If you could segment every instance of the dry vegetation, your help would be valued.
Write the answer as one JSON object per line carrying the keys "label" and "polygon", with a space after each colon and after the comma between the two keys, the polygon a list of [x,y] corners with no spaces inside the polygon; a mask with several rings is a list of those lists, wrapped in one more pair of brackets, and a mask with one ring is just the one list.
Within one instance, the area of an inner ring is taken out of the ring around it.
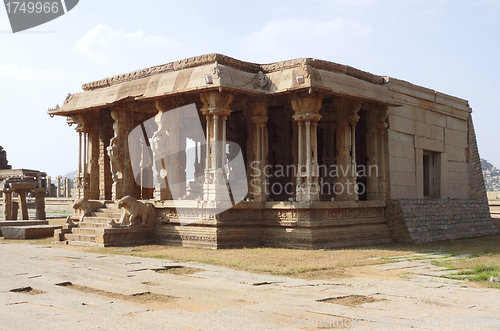
{"label": "dry vegetation", "polygon": [[348,277],[348,269],[355,267],[382,264],[390,262],[392,257],[403,256],[419,253],[426,253],[438,251],[452,255],[471,254],[471,258],[458,259],[449,262],[457,265],[456,269],[467,269],[483,265],[500,266],[500,236],[489,236],[491,237],[474,238],[420,245],[395,243],[385,245],[331,250],[297,250],[274,248],[255,248],[212,250],[197,248],[163,246],[159,245],[141,246],[134,247],[129,251],[118,250],[114,248],[88,248],[89,251],[112,254],[123,254],[142,257],[160,258],[177,262],[196,262],[222,266],[255,273],[268,274],[308,279],[323,279]]}
{"label": "dry vegetation", "polygon": [[[376,246],[327,250],[298,250],[274,248],[252,248],[213,250],[198,248],[152,245],[131,247],[125,250],[114,247],[102,248],[90,248],[56,245],[60,247],[66,247],[83,251],[110,254],[117,254],[164,259],[176,262],[196,262],[221,266],[255,273],[276,275],[308,279],[326,279],[348,277],[352,274],[350,268],[389,263],[393,257],[404,256],[419,253],[440,252],[452,255],[470,254],[471,257],[452,260],[448,259],[443,262],[433,262],[444,267],[457,270],[457,274],[471,274],[470,280],[477,281],[478,285],[500,288],[500,283],[493,283],[484,280],[486,276],[500,276],[500,236],[489,236],[426,244],[410,244],[394,243]],[[33,240],[28,242],[45,245],[50,244],[52,238],[41,240]],[[179,273],[194,272],[190,269],[173,270],[167,272]]]}

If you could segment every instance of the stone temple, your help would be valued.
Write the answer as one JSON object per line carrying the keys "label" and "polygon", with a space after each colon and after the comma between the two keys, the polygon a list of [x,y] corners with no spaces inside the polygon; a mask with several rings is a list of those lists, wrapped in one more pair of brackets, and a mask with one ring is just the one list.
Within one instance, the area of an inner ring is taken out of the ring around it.
{"label": "stone temple", "polygon": [[[220,54],[208,54],[108,78],[83,85],[83,92],[68,95],[62,107],[49,111],[49,115],[66,116],[69,124],[76,123],[80,142],[77,181],[77,198],[103,203],[84,211],[85,216],[57,235],[60,240],[87,241],[106,246],[148,241],[165,244],[218,248],[260,246],[316,249],[383,243],[394,241],[425,242],[497,234],[498,230],[490,218],[470,108],[467,101],[394,78],[374,75],[345,65],[311,58],[296,59],[264,65],[240,61]],[[137,226],[111,219],[120,216],[114,204],[124,197],[151,209],[152,220]],[[237,195],[229,182],[238,169],[246,171],[244,196],[233,199]],[[187,104],[194,108],[193,125],[182,125],[175,119],[188,113]],[[155,138],[162,139],[175,153],[165,156],[155,145]],[[165,120],[164,114],[178,114]],[[197,126],[201,134],[194,133]]]}

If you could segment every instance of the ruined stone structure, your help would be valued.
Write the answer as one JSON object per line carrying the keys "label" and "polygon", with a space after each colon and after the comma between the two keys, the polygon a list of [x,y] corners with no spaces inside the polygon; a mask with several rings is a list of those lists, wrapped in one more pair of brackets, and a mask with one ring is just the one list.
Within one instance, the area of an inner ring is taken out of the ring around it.
{"label": "ruined stone structure", "polygon": [[[19,169],[14,170],[0,170],[0,191],[3,195],[3,221],[17,220],[19,215],[19,220],[28,220],[29,218],[26,197],[30,192],[34,194],[35,200],[35,218],[38,220],[46,220],[45,208],[46,174],[35,170]],[[13,194],[17,195],[17,199],[13,199]]]}
{"label": "ruined stone structure", "polygon": [[71,179],[66,177],[58,176],[55,177],[56,181],[55,186],[52,182],[52,177],[47,175],[47,186],[46,195],[47,197],[66,198],[72,197],[71,188]]}
{"label": "ruined stone structure", "polygon": [[8,164],[7,156],[7,152],[2,148],[4,147],[0,146],[0,170],[1,170],[11,169],[13,167]]}
{"label": "ruined stone structure", "polygon": [[[470,107],[467,101],[393,78],[378,76],[344,65],[308,58],[263,65],[244,62],[219,54],[208,54],[109,78],[83,85],[84,92],[68,95],[61,109],[50,110],[48,114],[68,117],[70,122],[76,123],[80,146],[76,188],[77,198],[110,202],[129,196],[154,204],[157,223],[148,225],[150,235],[159,243],[218,248],[252,246],[266,246],[317,249],[388,242],[392,240],[429,241],[495,234],[499,232],[489,216]],[[167,160],[157,157],[159,149],[153,143],[167,139],[182,151],[186,150],[187,139],[174,121],[164,123],[162,115],[178,107],[195,103],[205,139],[193,138],[196,151],[194,161],[184,151]],[[211,212],[220,202],[220,192],[229,189],[224,183],[234,171],[226,164],[236,154],[228,142],[240,145],[248,177],[248,196],[229,210],[215,215]],[[133,174],[129,134],[141,125],[144,136],[138,158],[144,165],[140,174]],[[182,184],[166,182],[164,172],[173,172]],[[154,117],[157,131],[147,132],[143,124]],[[112,229],[103,229],[100,241],[105,240]],[[76,240],[86,240],[82,230]],[[174,196],[186,197],[180,202],[173,200]],[[188,171],[201,180],[191,180]],[[180,219],[191,219],[191,223],[183,224]],[[113,229],[127,236],[123,229]]]}

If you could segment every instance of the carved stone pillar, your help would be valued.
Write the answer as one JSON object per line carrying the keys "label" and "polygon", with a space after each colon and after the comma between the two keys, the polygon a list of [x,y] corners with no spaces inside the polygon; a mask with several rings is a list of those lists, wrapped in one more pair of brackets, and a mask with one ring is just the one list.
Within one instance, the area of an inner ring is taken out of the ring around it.
{"label": "carved stone pillar", "polygon": [[367,144],[368,167],[367,170],[367,196],[368,200],[386,200],[385,156],[385,133],[388,126],[387,121],[388,115],[388,111],[387,107],[381,106],[377,107],[373,106],[371,107],[367,106],[367,123],[368,127]]}
{"label": "carved stone pillar", "polygon": [[250,190],[255,201],[266,201],[268,197],[267,194],[268,178],[265,177],[264,168],[267,165],[269,148],[268,143],[268,132],[267,128],[268,114],[268,109],[267,102],[264,101],[250,102],[252,126],[251,124],[252,134],[248,139],[253,139],[251,152],[252,156],[252,162],[249,168],[253,170],[252,178],[250,182]]}
{"label": "carved stone pillar", "polygon": [[89,190],[87,162],[87,142],[88,138],[87,135],[88,127],[83,115],[75,115],[72,119],[77,125],[76,130],[79,135],[79,150],[78,169],[77,173],[75,177],[76,185],[75,184],[76,192],[76,199],[80,199],[89,198]]}
{"label": "carved stone pillar", "polygon": [[45,190],[42,188],[36,188],[35,190],[34,188],[35,198],[35,203],[36,219],[39,220],[46,220],[45,204],[45,200],[44,196]]}
{"label": "carved stone pillar", "polygon": [[112,195],[112,199],[116,200],[128,195],[134,196],[134,186],[135,182],[132,167],[130,163],[130,158],[128,144],[128,136],[133,128],[133,113],[121,108],[115,108],[111,110],[111,115],[115,122],[113,123],[114,135],[107,149],[110,158],[111,170],[113,178]]}
{"label": "carved stone pillar", "polygon": [[171,130],[178,138],[177,145],[178,143],[178,152],[176,161],[178,165],[177,167],[178,171],[177,176],[178,180],[178,184],[175,189],[177,190],[178,197],[184,197],[186,194],[186,184],[187,180],[186,173],[186,138],[178,133],[177,132],[179,127],[175,126]]}
{"label": "carved stone pillar", "polygon": [[97,117],[92,117],[91,119],[89,118],[87,127],[88,129],[88,171],[87,169],[89,183],[88,184],[89,191],[88,198],[91,199],[98,200],[100,195],[99,188],[99,181],[100,177],[99,168],[99,159],[100,155],[99,146],[99,123]]}
{"label": "carved stone pillar", "polygon": [[298,153],[296,201],[315,201],[319,200],[320,189],[318,179],[317,140],[317,123],[322,116],[318,114],[322,104],[322,98],[307,95],[303,97],[294,97],[291,102],[292,108],[295,113],[293,116],[298,125]]}
{"label": "carved stone pillar", "polygon": [[214,92],[208,92],[200,93],[200,97],[204,105],[202,109],[202,114],[206,116],[207,120],[206,140],[207,140],[206,156],[205,179],[203,188],[205,201],[230,201],[226,179],[226,172],[224,168],[226,164],[226,131],[226,121],[231,112],[229,106],[235,95],[225,92],[212,91]]}
{"label": "carved stone pillar", "polygon": [[24,190],[19,190],[19,189],[16,191],[18,195],[18,200],[20,215],[20,220],[29,220],[29,218],[26,200],[26,191]]}
{"label": "carved stone pillar", "polygon": [[336,149],[336,130],[337,126],[335,110],[330,103],[329,105],[324,105],[321,112],[322,118],[318,124],[322,130],[323,134],[323,146],[321,163],[320,167],[321,187],[321,195],[323,199],[330,200],[334,195],[334,186],[336,178],[332,175],[334,172],[332,166],[337,166]]}
{"label": "carved stone pillar", "polygon": [[4,215],[3,219],[6,221],[11,220],[13,220],[12,215],[12,193],[9,189],[5,189],[3,192],[3,207],[4,205],[3,211]]}
{"label": "carved stone pillar", "polygon": [[341,99],[336,103],[337,113],[337,120],[338,126],[336,132],[336,137],[338,154],[337,156],[338,178],[334,192],[338,193],[335,200],[344,201],[356,201],[358,198],[356,191],[356,185],[357,173],[355,155],[355,128],[356,124],[359,120],[358,112],[360,111],[362,104],[358,102],[345,99]]}
{"label": "carved stone pillar", "polygon": [[107,150],[108,145],[113,136],[113,120],[110,114],[109,110],[100,110],[99,117],[99,159],[98,163],[99,167],[99,200],[109,200],[112,198],[111,194],[113,181],[111,172],[111,168],[109,156]]}
{"label": "carved stone pillar", "polygon": [[156,174],[156,179],[157,183],[154,192],[154,198],[159,201],[164,200],[172,200],[174,195],[181,198],[180,192],[172,191],[174,187],[175,183],[168,183],[167,170],[169,179],[179,178],[179,167],[178,160],[171,153],[178,150],[179,141],[178,140],[179,136],[176,127],[175,119],[172,115],[167,118],[165,113],[180,106],[178,103],[164,100],[158,100],[154,103],[159,113],[155,117],[155,121],[158,127],[151,140],[150,144],[154,153],[154,159]]}

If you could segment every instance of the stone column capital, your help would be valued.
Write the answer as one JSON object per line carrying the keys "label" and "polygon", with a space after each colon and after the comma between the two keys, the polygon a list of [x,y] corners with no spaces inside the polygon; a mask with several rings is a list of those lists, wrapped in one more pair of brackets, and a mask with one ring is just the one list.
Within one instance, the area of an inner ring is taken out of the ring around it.
{"label": "stone column capital", "polygon": [[229,116],[231,112],[230,105],[234,98],[234,94],[227,92],[211,91],[209,92],[202,92],[199,94],[202,102],[203,102],[202,113],[207,116],[210,115],[216,115]]}
{"label": "stone column capital", "polygon": [[361,109],[363,104],[360,102],[343,98],[337,101],[337,121],[343,123],[347,122],[348,123],[354,124],[358,122],[360,118],[358,114]]}
{"label": "stone column capital", "polygon": [[258,101],[252,101],[249,103],[252,116],[255,117],[268,117],[268,105],[266,101],[262,101],[260,100]]}
{"label": "stone column capital", "polygon": [[155,100],[155,106],[157,110],[161,113],[163,113],[176,108],[180,107],[180,102],[166,99],[157,99],[159,100]]}
{"label": "stone column capital", "polygon": [[322,105],[322,98],[315,96],[311,96],[294,96],[291,101],[291,105],[294,112],[293,118],[297,121],[319,121],[321,118],[319,111]]}

